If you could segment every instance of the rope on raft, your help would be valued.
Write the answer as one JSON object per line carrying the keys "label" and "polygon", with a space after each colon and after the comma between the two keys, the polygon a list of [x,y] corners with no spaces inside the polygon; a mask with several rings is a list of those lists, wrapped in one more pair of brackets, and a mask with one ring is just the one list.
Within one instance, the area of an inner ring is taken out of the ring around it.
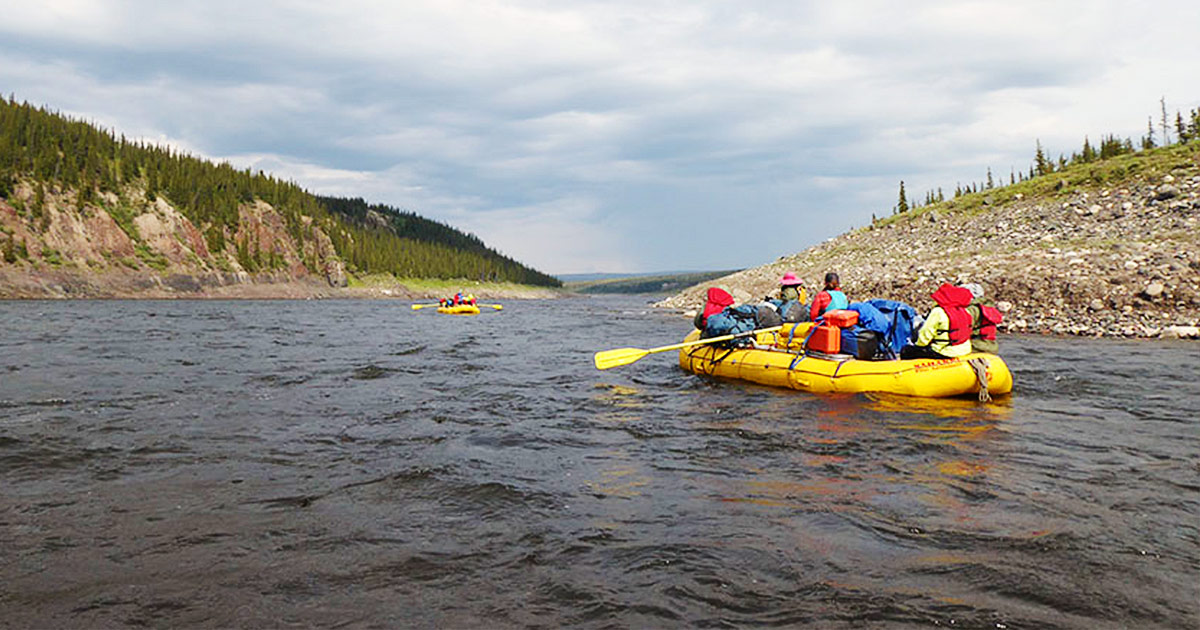
{"label": "rope on raft", "polygon": [[979,387],[979,396],[978,398],[980,402],[988,402],[992,400],[988,390],[987,373],[987,368],[989,364],[986,358],[978,357],[968,359],[968,363],[974,371]]}

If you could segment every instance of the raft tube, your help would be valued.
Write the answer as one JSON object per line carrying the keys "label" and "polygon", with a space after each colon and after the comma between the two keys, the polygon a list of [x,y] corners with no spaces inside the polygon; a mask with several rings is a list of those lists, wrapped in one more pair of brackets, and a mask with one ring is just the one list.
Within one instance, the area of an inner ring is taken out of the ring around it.
{"label": "raft tube", "polygon": [[[806,355],[798,347],[812,324],[797,324],[795,334],[791,334],[790,325],[778,332],[758,334],[755,348],[736,349],[720,348],[711,344],[681,348],[678,362],[683,369],[696,374],[743,380],[764,385],[789,388],[814,393],[845,393],[880,392],[919,397],[951,397],[978,393],[980,389],[976,374],[967,360],[978,358],[985,359],[989,395],[1011,394],[1013,383],[1012,375],[1004,361],[996,354],[974,353],[958,358],[873,361],[858,360],[846,355]],[[684,341],[699,340],[700,331],[693,331]]]}
{"label": "raft tube", "polygon": [[437,308],[438,313],[458,315],[476,315],[480,313],[480,310],[477,306],[468,304],[459,304],[461,305],[449,306],[445,306]]}

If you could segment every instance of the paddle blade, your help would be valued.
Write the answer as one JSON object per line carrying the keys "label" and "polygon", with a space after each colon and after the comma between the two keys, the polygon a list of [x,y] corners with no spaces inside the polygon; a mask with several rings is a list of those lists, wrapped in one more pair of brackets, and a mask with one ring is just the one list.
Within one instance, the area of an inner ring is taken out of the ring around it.
{"label": "paddle blade", "polygon": [[491,306],[498,311],[503,309],[502,305],[496,304],[492,304],[494,305],[489,305]]}
{"label": "paddle blade", "polygon": [[602,351],[595,354],[594,359],[596,368],[602,370],[629,364],[636,361],[651,353],[647,350],[635,348],[621,348],[612,350]]}

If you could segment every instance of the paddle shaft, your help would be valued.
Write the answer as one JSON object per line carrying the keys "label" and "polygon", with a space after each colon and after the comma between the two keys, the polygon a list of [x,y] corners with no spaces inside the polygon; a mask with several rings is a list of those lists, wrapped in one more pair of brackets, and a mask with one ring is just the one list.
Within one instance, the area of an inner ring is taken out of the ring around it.
{"label": "paddle shaft", "polygon": [[647,350],[647,354],[654,353],[693,346],[729,340],[752,335],[757,335],[758,333],[773,332],[782,329],[782,325],[771,327],[715,337],[703,339],[660,347]]}
{"label": "paddle shaft", "polygon": [[756,334],[763,332],[771,332],[781,329],[783,325],[761,329],[664,346],[647,350],[635,348],[623,348],[599,352],[594,355],[594,363],[597,368],[602,370],[629,364],[637,361],[649,354],[688,347],[713,343]]}

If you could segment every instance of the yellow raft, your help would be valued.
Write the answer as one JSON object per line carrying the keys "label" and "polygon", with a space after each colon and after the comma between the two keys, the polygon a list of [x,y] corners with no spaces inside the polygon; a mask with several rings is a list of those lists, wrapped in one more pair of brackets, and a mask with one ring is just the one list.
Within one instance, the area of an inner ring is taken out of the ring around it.
{"label": "yellow raft", "polygon": [[437,307],[437,313],[459,315],[476,315],[480,313],[480,310],[477,306],[468,304],[459,304],[461,305]]}
{"label": "yellow raft", "polygon": [[[979,379],[969,360],[979,358],[986,361],[987,392],[993,396],[1011,393],[1013,385],[1012,375],[1004,361],[997,354],[973,353],[960,358],[876,361],[857,360],[846,355],[821,356],[805,355],[799,347],[812,324],[787,324],[779,332],[759,333],[754,348],[735,349],[721,348],[711,344],[680,348],[679,363],[683,369],[697,374],[744,380],[760,384],[817,393],[836,393],[881,392],[920,397],[948,397],[980,393]],[[684,342],[699,340],[699,331],[693,331]]]}

